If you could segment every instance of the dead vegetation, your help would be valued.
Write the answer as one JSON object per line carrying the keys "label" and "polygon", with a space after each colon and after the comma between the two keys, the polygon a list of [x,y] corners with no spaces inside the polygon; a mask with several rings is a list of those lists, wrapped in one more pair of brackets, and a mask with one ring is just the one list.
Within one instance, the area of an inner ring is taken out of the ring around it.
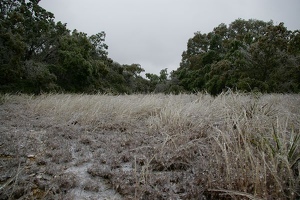
{"label": "dead vegetation", "polygon": [[37,96],[18,96],[2,95],[0,105],[1,135],[0,150],[0,199],[77,199],[199,199],[296,199],[300,197],[300,148],[300,95],[264,94],[243,94],[227,92],[214,98],[206,94],[188,95],[130,95],[126,96],[53,94]]}

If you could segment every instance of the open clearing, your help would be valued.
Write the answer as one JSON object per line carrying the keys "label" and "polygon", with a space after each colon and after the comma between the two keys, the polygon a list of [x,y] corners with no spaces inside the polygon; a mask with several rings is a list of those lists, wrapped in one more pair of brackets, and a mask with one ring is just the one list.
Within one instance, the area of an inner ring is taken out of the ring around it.
{"label": "open clearing", "polygon": [[300,95],[266,94],[242,94],[228,92],[215,97],[206,94],[186,95],[124,95],[120,96],[102,95],[88,95],[54,94],[35,96],[15,95],[1,95],[0,104],[0,199],[296,199],[300,197],[300,148]]}

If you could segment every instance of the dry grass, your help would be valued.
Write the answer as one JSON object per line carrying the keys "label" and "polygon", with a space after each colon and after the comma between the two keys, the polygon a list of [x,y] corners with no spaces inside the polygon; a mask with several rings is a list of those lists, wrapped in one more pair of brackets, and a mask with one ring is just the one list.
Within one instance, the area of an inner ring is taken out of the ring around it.
{"label": "dry grass", "polygon": [[[36,142],[30,142],[26,134],[23,139],[14,133],[2,131],[3,143],[9,143],[13,134],[15,139],[14,143],[32,145],[31,150],[26,150],[27,155],[32,152],[38,155],[37,167],[48,166],[41,173],[53,178],[48,178],[49,186],[37,187],[45,197],[70,195],[71,189],[81,187],[75,175],[63,172],[62,167],[68,168],[89,164],[86,168],[86,176],[90,176],[92,180],[86,180],[83,189],[99,192],[99,188],[95,187],[99,180],[106,180],[124,199],[273,199],[296,199],[300,197],[300,95],[271,94],[267,95],[234,93],[228,92],[215,97],[206,94],[186,95],[130,95],[126,96],[49,94],[33,97],[5,95],[1,97],[2,108],[16,101],[24,116],[36,119],[33,123],[39,130],[38,134],[32,136]],[[12,163],[3,161],[2,168],[11,165],[14,170],[5,172],[12,176],[2,181],[0,191],[4,193],[1,197],[12,197],[18,184],[23,196],[33,189],[21,187],[21,181],[17,181],[17,176],[28,173],[20,171],[25,168],[20,150],[10,149],[2,145],[2,156],[9,153],[19,158]],[[27,183],[34,180],[25,177]],[[61,171],[58,180],[56,172]],[[64,193],[58,188],[64,188]],[[37,147],[32,144],[40,143]]]}

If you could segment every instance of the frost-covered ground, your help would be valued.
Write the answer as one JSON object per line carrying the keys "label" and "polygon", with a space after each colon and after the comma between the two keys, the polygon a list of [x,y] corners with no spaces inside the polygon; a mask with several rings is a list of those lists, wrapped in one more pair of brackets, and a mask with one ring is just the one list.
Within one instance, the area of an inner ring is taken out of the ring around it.
{"label": "frost-covered ground", "polygon": [[225,199],[236,198],[240,199],[299,198],[300,192],[299,184],[300,154],[300,95],[279,95],[241,94],[228,92],[215,98],[205,94],[189,95],[127,95],[121,96],[99,95],[77,95],[57,94],[34,96],[22,96],[2,95],[0,109],[0,199],[156,199]]}

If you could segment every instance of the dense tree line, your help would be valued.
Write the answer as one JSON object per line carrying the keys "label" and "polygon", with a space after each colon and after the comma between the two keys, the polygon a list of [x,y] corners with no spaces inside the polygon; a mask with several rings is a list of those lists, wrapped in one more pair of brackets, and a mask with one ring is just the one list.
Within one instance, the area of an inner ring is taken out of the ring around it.
{"label": "dense tree line", "polygon": [[172,79],[177,81],[177,85],[181,90],[190,91],[206,91],[212,94],[217,94],[229,88],[234,90],[247,91],[257,90],[263,92],[300,92],[300,37],[299,30],[289,32],[282,22],[278,25],[274,25],[272,21],[267,22],[256,20],[247,20],[237,19],[228,26],[221,24],[213,29],[213,31],[206,34],[198,32],[188,41],[187,50],[183,52],[180,67],[171,74]]}
{"label": "dense tree line", "polygon": [[54,22],[54,15],[38,5],[39,0],[29,0],[31,1],[19,0],[14,1],[8,0],[4,0],[0,2],[1,9],[0,22],[0,80],[1,84],[0,89],[3,92],[23,92],[36,93],[53,91],[64,92],[80,92],[93,93],[98,92],[121,93],[144,92],[150,92],[150,82],[139,75],[145,70],[138,64],[122,65],[109,58],[107,51],[108,47],[105,43],[105,33],[103,32],[90,36],[85,33],[75,30],[71,32],[67,29],[66,24]]}
{"label": "dense tree line", "polygon": [[210,33],[204,34],[198,32],[188,41],[187,50],[183,52],[180,67],[169,75],[166,69],[162,69],[159,75],[147,73],[144,79],[140,74],[145,71],[139,64],[123,65],[116,62],[108,57],[108,47],[105,43],[105,32],[101,32],[91,36],[76,30],[71,31],[61,22],[54,23],[54,15],[38,5],[39,0],[2,0],[0,6],[0,92],[25,92],[30,93],[53,92],[75,92],[96,93],[100,92],[119,93],[138,93],[161,92],[170,93],[206,91],[212,94],[217,94],[228,88],[245,91],[258,90],[262,92],[300,92],[300,36],[299,31],[289,31],[283,24],[275,25],[271,22],[265,22],[257,20],[245,20],[239,19],[233,22],[228,26],[221,24]]}

